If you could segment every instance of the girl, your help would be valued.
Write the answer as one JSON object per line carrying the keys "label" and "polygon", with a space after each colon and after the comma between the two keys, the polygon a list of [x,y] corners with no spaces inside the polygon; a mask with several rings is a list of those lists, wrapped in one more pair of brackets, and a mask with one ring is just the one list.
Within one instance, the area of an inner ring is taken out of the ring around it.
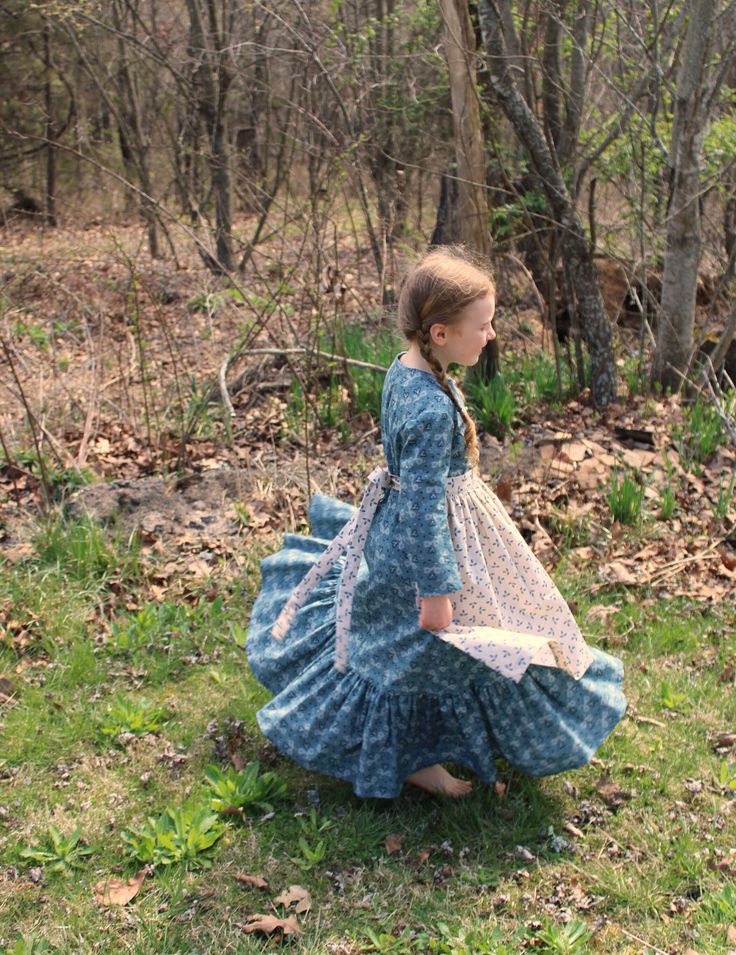
{"label": "girl", "polygon": [[253,672],[274,696],[257,714],[258,725],[275,746],[305,768],[348,780],[357,795],[388,798],[400,795],[404,782],[456,798],[470,792],[472,782],[455,777],[441,764],[447,760],[473,770],[486,783],[498,779],[495,758],[502,757],[527,775],[546,776],[586,764],[626,712],[622,661],[586,643],[564,599],[496,496],[479,477],[476,430],[458,386],[447,374],[449,364],[473,365],[494,333],[495,288],[491,278],[459,249],[430,251],[404,278],[398,304],[398,320],[409,347],[396,355],[386,375],[382,395],[382,441],[388,466],[373,469],[360,508],[316,492],[307,507],[313,536],[285,533],[282,549],[261,561],[262,587],[253,607],[245,649]]}

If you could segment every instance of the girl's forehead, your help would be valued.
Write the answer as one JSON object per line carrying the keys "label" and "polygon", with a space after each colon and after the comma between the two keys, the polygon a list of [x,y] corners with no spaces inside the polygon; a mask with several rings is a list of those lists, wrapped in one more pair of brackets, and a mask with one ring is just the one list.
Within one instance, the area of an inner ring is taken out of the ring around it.
{"label": "girl's forehead", "polygon": [[462,316],[462,321],[485,322],[492,318],[495,312],[495,298],[491,292],[489,294],[471,303],[463,309]]}

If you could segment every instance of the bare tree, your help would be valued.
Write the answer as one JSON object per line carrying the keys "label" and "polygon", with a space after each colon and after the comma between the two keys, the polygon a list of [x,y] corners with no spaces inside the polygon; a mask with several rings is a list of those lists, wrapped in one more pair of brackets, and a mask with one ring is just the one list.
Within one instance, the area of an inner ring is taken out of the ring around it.
{"label": "bare tree", "polygon": [[[666,246],[656,347],[651,370],[651,381],[676,390],[683,386],[682,374],[688,366],[692,354],[697,282],[701,255],[701,177],[704,141],[726,71],[730,68],[736,46],[732,31],[723,31],[731,11],[727,10],[719,16],[717,0],[689,0],[687,7],[688,21],[683,54],[676,90],[669,162],[671,186],[666,223]],[[714,48],[720,46],[720,56],[714,66],[710,61]],[[720,20],[721,29],[719,42],[717,30]]]}
{"label": "bare tree", "polygon": [[605,406],[616,399],[616,382],[611,329],[601,295],[591,247],[586,237],[574,202],[562,174],[557,156],[553,153],[541,127],[517,85],[509,66],[510,62],[503,29],[504,22],[512,19],[507,0],[479,0],[479,19],[489,74],[488,83],[495,101],[501,108],[527,152],[541,183],[560,232],[561,241],[567,260],[570,278],[591,360],[591,390],[594,403],[598,406]]}

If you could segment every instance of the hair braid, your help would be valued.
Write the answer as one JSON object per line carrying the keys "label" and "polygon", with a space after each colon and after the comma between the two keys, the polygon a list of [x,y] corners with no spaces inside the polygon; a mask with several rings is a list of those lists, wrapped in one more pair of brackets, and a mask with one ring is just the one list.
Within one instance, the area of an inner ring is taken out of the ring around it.
{"label": "hair braid", "polygon": [[[421,353],[430,366],[438,382],[460,413],[466,424],[465,439],[468,461],[471,467],[476,467],[479,460],[479,451],[475,423],[465,408],[459,404],[456,396],[449,382],[447,374],[439,361],[431,351],[429,329],[431,323],[427,323],[417,331],[416,339]],[[455,385],[462,396],[464,396],[457,382],[453,379]]]}

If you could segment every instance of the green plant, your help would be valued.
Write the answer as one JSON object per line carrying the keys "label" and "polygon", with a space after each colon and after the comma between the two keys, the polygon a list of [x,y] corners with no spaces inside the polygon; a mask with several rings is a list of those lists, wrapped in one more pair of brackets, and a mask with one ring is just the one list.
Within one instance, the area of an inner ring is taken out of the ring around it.
{"label": "green plant", "polygon": [[213,792],[210,801],[211,808],[217,812],[247,814],[254,811],[269,812],[273,810],[273,802],[284,798],[287,790],[286,784],[271,772],[259,773],[259,760],[251,762],[243,771],[237,771],[232,767],[228,767],[224,772],[216,766],[210,765],[205,770],[205,776]]}
{"label": "green plant", "polygon": [[5,955],[43,955],[52,951],[52,948],[46,940],[33,934],[27,936],[19,935],[14,945],[5,950]]}
{"label": "green plant", "polygon": [[727,882],[719,891],[709,893],[703,901],[701,910],[703,914],[711,917],[722,925],[726,925],[736,921],[736,887]]}
{"label": "green plant", "polygon": [[167,710],[144,699],[138,701],[125,699],[119,692],[109,709],[107,717],[101,725],[101,730],[105,735],[116,736],[125,733],[140,735],[158,732],[168,717]]}
{"label": "green plant", "polygon": [[671,710],[681,709],[682,705],[688,698],[686,693],[681,691],[675,691],[667,681],[664,681],[661,688],[659,701],[661,706]]}
{"label": "green plant", "polygon": [[77,826],[69,836],[64,837],[55,825],[49,824],[45,845],[25,848],[20,853],[20,857],[47,867],[52,871],[57,871],[69,875],[74,869],[83,868],[83,858],[91,854],[93,850],[81,844],[81,827]]}
{"label": "green plant", "polygon": [[585,923],[579,920],[574,920],[562,926],[551,924],[537,933],[537,938],[544,943],[546,947],[540,951],[556,955],[586,955],[591,949],[583,947],[591,940],[592,935]]}
{"label": "green plant", "polygon": [[641,518],[641,511],[644,494],[644,485],[641,481],[641,476],[639,472],[631,472],[627,470],[624,475],[623,479],[619,484],[619,469],[614,466],[611,477],[607,498],[613,517],[623,524],[634,524]]}
{"label": "green plant", "polygon": [[315,837],[322,833],[334,828],[336,825],[335,821],[327,817],[320,816],[315,808],[311,807],[308,815],[301,815],[297,816],[302,833],[306,836]]}
{"label": "green plant", "polygon": [[299,836],[298,841],[298,845],[301,855],[294,857],[290,857],[292,861],[301,868],[305,870],[309,870],[322,861],[326,857],[327,846],[325,840],[319,838],[313,846],[308,843],[304,836]]}
{"label": "green plant", "polygon": [[225,305],[229,303],[242,304],[244,300],[244,296],[238,289],[232,288],[229,288],[217,291],[203,292],[198,293],[189,299],[186,304],[187,309],[191,312],[201,311],[213,314]]}
{"label": "green plant", "polygon": [[547,515],[547,523],[551,532],[561,537],[562,548],[567,549],[587,545],[590,540],[590,526],[586,516],[579,518],[551,506]]}
{"label": "green plant", "polygon": [[216,844],[228,827],[207,806],[185,806],[181,808],[168,808],[156,819],[149,817],[140,829],[132,829],[123,833],[124,842],[132,859],[155,866],[182,863],[189,869],[211,866]]}
{"label": "green plant", "polygon": [[684,409],[682,426],[674,428],[674,437],[684,468],[693,467],[696,472],[700,471],[700,466],[708,460],[723,441],[725,433],[719,412],[711,403],[698,396],[692,405]]}
{"label": "green plant", "polygon": [[659,515],[662,520],[669,520],[674,514],[676,503],[674,492],[670,484],[667,484],[661,495]]}
{"label": "green plant", "polygon": [[416,952],[426,951],[424,948],[417,948],[415,944],[424,945],[425,937],[418,937],[416,933],[406,927],[400,936],[396,936],[383,932],[376,932],[369,927],[364,930],[370,942],[362,944],[360,952],[380,953],[380,955],[411,955]]}
{"label": "green plant", "polygon": [[54,516],[42,528],[34,539],[34,546],[41,562],[54,567],[60,575],[80,580],[93,579],[104,583],[111,579],[135,580],[141,576],[141,566],[138,558],[140,542],[140,534],[134,533],[126,541],[116,536],[109,542],[102,529],[87,516],[74,520],[67,520],[60,516]]}
{"label": "green plant", "polygon": [[721,763],[718,774],[715,778],[717,782],[723,789],[736,790],[736,764],[730,766],[725,758]]}
{"label": "green plant", "polygon": [[499,372],[487,383],[469,381],[466,386],[466,391],[469,401],[473,405],[474,417],[484,430],[494,435],[501,440],[510,432],[516,420],[516,400],[503,375]]}
{"label": "green plant", "polygon": [[736,471],[733,471],[727,490],[723,491],[723,477],[719,477],[719,494],[714,509],[714,517],[718,520],[724,520],[727,516],[732,503],[734,500],[734,490],[736,482]]}

